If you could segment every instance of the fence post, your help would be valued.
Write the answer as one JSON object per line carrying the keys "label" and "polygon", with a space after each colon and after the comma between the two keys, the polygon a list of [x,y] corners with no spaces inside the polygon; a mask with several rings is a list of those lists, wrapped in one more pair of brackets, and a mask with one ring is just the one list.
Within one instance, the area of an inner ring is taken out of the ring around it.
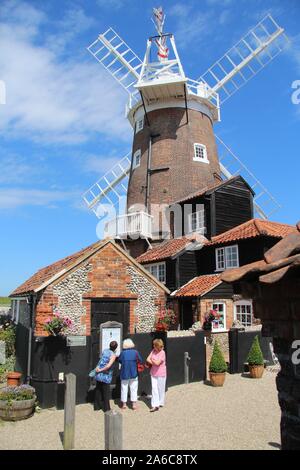
{"label": "fence post", "polygon": [[188,352],[184,352],[184,383],[187,384],[189,383],[189,362],[191,358],[190,357]]}
{"label": "fence post", "polygon": [[105,450],[123,450],[123,418],[122,414],[113,410],[105,412]]}
{"label": "fence post", "polygon": [[76,375],[70,373],[65,376],[66,380],[65,400],[64,409],[64,435],[63,442],[64,450],[70,450],[74,448],[75,426],[75,416],[76,394]]}

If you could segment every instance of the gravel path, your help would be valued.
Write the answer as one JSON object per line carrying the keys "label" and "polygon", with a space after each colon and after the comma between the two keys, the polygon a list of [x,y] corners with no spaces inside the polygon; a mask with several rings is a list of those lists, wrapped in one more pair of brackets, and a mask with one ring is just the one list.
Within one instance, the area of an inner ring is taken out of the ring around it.
{"label": "gravel path", "polygon": [[[267,370],[260,381],[237,375],[227,375],[224,388],[215,388],[202,383],[195,383],[173,387],[168,390],[166,407],[155,413],[150,413],[146,402],[140,402],[138,411],[126,410],[122,412],[124,417],[124,449],[168,450],[213,449],[266,449],[273,450],[279,447],[280,439],[279,428],[280,414],[275,383],[276,372]],[[0,449],[62,449],[63,411],[51,409],[39,412],[29,419],[13,423],[0,421]],[[76,449],[104,449],[104,438],[103,434],[104,419],[102,411],[94,412],[91,404],[76,406],[76,432],[75,441]],[[118,409],[117,404],[113,404],[113,408]]]}

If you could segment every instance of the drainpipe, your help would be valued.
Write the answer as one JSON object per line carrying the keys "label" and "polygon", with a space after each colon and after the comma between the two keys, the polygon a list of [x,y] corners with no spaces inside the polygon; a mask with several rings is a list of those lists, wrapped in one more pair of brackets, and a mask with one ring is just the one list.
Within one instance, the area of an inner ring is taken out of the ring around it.
{"label": "drainpipe", "polygon": [[29,299],[29,303],[28,301],[30,312],[30,326],[29,330],[28,347],[27,369],[26,382],[28,384],[30,383],[31,377],[31,359],[32,349],[33,333],[34,325],[33,321],[35,308],[36,304],[36,296],[30,294]]}
{"label": "drainpipe", "polygon": [[148,152],[147,169],[147,173],[146,192],[146,199],[145,204],[148,215],[149,213],[149,204],[150,184],[150,180],[151,166],[152,146],[152,137],[150,133],[149,139]]}

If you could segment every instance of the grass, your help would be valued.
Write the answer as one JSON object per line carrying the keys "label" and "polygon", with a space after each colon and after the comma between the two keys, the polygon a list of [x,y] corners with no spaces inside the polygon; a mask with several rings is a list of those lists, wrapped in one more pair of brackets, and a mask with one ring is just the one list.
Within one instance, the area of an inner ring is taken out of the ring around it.
{"label": "grass", "polygon": [[0,297],[0,306],[9,306],[11,303],[11,299],[7,297]]}

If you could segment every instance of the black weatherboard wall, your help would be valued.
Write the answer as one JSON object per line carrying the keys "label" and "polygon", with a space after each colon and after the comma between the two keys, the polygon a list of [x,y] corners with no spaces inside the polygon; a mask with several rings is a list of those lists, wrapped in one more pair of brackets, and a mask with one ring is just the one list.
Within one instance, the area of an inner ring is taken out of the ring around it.
{"label": "black weatherboard wall", "polygon": [[247,357],[255,337],[257,334],[259,337],[259,341],[264,359],[270,364],[274,364],[270,347],[270,342],[272,345],[272,338],[268,337],[262,337],[261,332],[259,331],[246,331],[235,329],[231,329],[228,334],[229,334],[229,343],[230,365],[230,369],[229,371],[231,374],[236,373],[241,373],[245,371],[245,362],[247,361]]}

